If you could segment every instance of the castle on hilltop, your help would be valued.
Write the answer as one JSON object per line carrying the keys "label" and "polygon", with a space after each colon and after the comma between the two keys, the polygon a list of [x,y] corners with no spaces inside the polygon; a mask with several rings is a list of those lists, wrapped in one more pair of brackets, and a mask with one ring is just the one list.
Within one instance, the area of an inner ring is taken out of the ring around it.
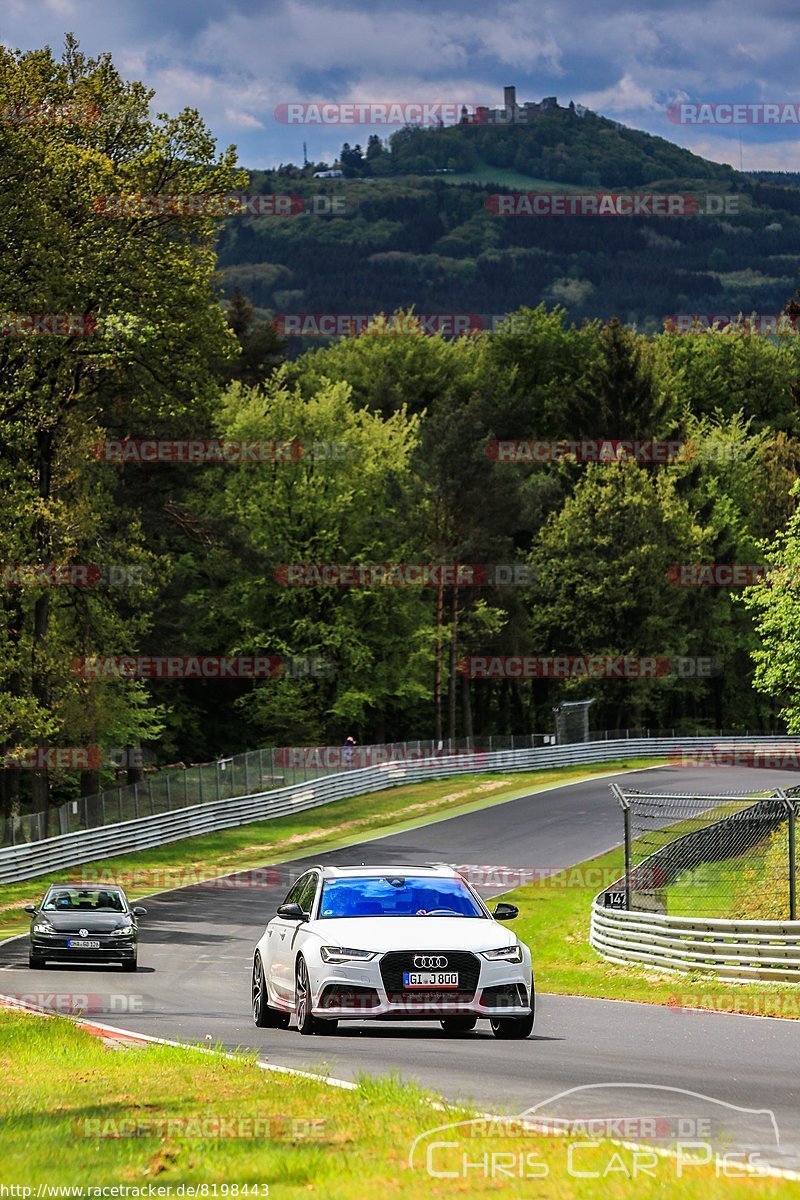
{"label": "castle on hilltop", "polygon": [[[512,85],[504,87],[504,104],[502,108],[490,108],[486,106],[476,106],[474,113],[469,113],[465,105],[462,109],[460,124],[465,125],[494,124],[524,124],[545,113],[552,112],[559,109],[557,97],[546,97],[539,102],[528,102],[518,104],[516,94],[516,87]],[[570,102],[568,109],[572,111],[579,117],[584,117],[589,110],[584,106]]]}

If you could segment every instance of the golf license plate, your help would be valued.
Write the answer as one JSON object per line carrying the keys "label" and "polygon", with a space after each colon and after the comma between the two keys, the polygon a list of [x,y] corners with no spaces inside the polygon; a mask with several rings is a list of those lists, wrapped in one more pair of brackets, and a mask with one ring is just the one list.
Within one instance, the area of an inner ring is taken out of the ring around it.
{"label": "golf license plate", "polygon": [[458,972],[430,971],[403,972],[404,988],[458,988]]}
{"label": "golf license plate", "polygon": [[100,943],[98,940],[79,939],[72,939],[67,942],[68,948],[91,949],[100,949]]}

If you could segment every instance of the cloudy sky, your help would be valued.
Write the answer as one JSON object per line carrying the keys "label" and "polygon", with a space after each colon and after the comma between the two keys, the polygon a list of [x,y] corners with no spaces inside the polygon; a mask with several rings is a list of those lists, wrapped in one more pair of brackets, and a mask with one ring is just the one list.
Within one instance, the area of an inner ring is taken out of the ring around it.
{"label": "cloudy sky", "polygon": [[0,40],[14,49],[61,48],[65,31],[75,32],[87,54],[110,51],[123,76],[140,79],[156,90],[158,110],[176,111],[186,105],[198,107],[221,144],[237,143],[244,166],[260,167],[301,160],[304,139],[311,159],[334,159],[343,141],[366,143],[369,127],[283,125],[273,116],[277,105],[295,101],[362,101],[502,103],[502,85],[516,83],[520,101],[555,94],[563,105],[572,99],[626,124],[664,136],[708,158],[739,166],[741,152],[744,168],[800,170],[800,126],[679,125],[667,118],[666,107],[677,101],[800,103],[796,48],[800,25],[798,0],[763,0],[757,5],[733,5],[726,1],[646,0],[634,7],[614,0],[592,5],[585,0],[511,0],[501,4],[491,0],[338,0],[58,0],[2,0]]}

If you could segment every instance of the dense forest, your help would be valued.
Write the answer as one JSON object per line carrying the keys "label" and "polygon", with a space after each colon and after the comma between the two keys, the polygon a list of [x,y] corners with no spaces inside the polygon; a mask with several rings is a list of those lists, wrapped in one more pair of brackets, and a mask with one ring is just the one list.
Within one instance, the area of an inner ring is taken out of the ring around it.
{"label": "dense forest", "polygon": [[[687,304],[782,309],[794,290],[800,222],[788,206],[795,189],[735,179],[722,167],[704,175],[757,205],[734,221],[576,219],[567,240],[560,222],[507,224],[488,213],[480,185],[383,179],[345,181],[362,198],[348,215],[220,219],[184,208],[109,219],[97,196],[208,195],[271,190],[332,195],[338,183],[246,174],[230,149],[220,154],[197,112],[153,121],[144,87],[124,82],[109,59],[89,60],[70,42],[63,60],[0,50],[0,88],[5,96],[96,106],[110,118],[84,125],[0,125],[0,232],[6,335],[0,341],[0,537],[4,587],[0,588],[0,793],[6,813],[21,803],[37,809],[113,779],[107,761],[19,772],[13,756],[30,747],[145,747],[157,762],[199,761],[257,746],[340,742],[551,731],[558,702],[591,697],[594,727],[798,728],[797,478],[800,461],[800,349],[794,329],[766,338],[749,329],[646,332],[625,327],[632,314],[681,312]],[[393,313],[327,345],[290,347],[272,328],[275,310],[320,312]],[[216,656],[270,661],[276,669],[250,677],[153,676],[146,665],[159,655],[176,663]],[[501,666],[520,659],[655,661],[657,670],[628,674],[535,670],[524,678]],[[503,326],[457,338],[428,335],[411,312],[510,313]],[[92,320],[62,336],[31,333],[18,314],[91,314]],[[454,130],[433,137],[472,138],[484,160],[489,130]],[[590,295],[602,296],[603,318],[583,319]],[[737,287],[728,289],[722,257],[736,267]],[[766,193],[782,217],[765,225]],[[631,172],[602,185],[639,185]],[[90,669],[99,657],[129,666]]]}
{"label": "dense forest", "polygon": [[[568,108],[543,112],[528,126],[460,126],[438,129],[401,128],[385,141],[372,134],[365,149],[345,143],[339,159],[345,178],[319,181],[311,177],[320,164],[251,172],[250,189],[260,194],[291,194],[303,199],[289,216],[246,216],[224,224],[218,246],[221,282],[227,291],[237,284],[251,296],[261,315],[306,314],[375,314],[413,306],[418,313],[478,313],[489,328],[493,317],[521,306],[561,305],[573,321],[614,317],[645,332],[658,332],[672,314],[777,314],[795,287],[800,247],[800,189],[794,176],[778,173],[745,174],[704,160],[668,142],[588,113],[581,118]],[[693,197],[685,215],[499,215],[497,197],[546,192],[593,194],[602,192]],[[293,337],[288,350],[293,358],[312,343]]]}

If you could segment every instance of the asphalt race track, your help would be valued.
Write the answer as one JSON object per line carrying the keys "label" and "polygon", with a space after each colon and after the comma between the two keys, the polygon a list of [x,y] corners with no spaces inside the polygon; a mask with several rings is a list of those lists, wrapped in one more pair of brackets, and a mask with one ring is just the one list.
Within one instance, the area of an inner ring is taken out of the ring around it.
{"label": "asphalt race track", "polygon": [[[605,779],[582,782],[282,866],[280,885],[252,887],[194,886],[147,899],[148,916],[141,919],[140,970],[135,976],[110,968],[28,970],[25,939],[0,945],[0,992],[13,995],[77,993],[103,999],[97,1021],[155,1036],[254,1048],[270,1063],[326,1072],[338,1078],[394,1071],[449,1098],[474,1101],[481,1109],[520,1113],[569,1090],[599,1084],[544,1107],[541,1113],[576,1118],[601,1115],[716,1119],[722,1140],[743,1151],[759,1150],[770,1165],[800,1169],[800,1023],[552,995],[538,996],[535,1032],[525,1043],[495,1040],[486,1021],[460,1039],[446,1036],[437,1024],[343,1023],[333,1036],[302,1038],[294,1030],[256,1030],[250,1014],[250,975],[254,945],[296,875],[310,862],[377,863],[447,862],[558,870],[607,849],[621,841],[621,815]],[[626,775],[626,783],[678,792],[731,791],[797,783],[796,772],[742,768],[693,769],[668,767]],[[703,987],[676,977],[675,992],[698,992]],[[774,1112],[754,1116],[725,1106]]]}

